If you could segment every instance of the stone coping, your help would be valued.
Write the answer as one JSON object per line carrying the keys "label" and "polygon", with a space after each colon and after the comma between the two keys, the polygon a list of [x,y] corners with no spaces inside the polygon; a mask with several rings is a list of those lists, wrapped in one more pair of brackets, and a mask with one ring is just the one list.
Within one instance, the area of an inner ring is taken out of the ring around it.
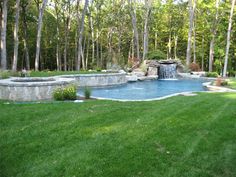
{"label": "stone coping", "polygon": [[226,92],[236,92],[236,90],[225,87],[223,87],[211,85],[213,83],[209,82],[208,82],[201,84],[205,87],[210,91]]}
{"label": "stone coping", "polygon": [[48,78],[42,77],[23,77],[25,78],[19,77],[11,77],[11,78],[0,80],[0,86],[17,87],[33,87],[48,86],[63,85],[73,83],[75,80],[71,78],[52,77],[46,77]]}
{"label": "stone coping", "polygon": [[127,74],[125,73],[108,73],[104,74],[103,73],[99,74],[74,74],[66,75],[54,76],[57,77],[67,78],[76,77],[103,77],[118,76],[124,76]]}

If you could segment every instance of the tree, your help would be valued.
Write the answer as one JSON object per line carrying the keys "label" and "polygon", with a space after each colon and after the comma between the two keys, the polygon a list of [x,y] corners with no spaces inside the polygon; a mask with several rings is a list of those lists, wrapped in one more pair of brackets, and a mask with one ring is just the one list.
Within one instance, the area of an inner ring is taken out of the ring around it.
{"label": "tree", "polygon": [[194,22],[194,16],[196,4],[196,0],[189,0],[189,24],[188,39],[187,49],[186,60],[186,65],[188,66],[191,62],[191,49],[192,41],[191,43],[192,39],[193,24]]}
{"label": "tree", "polygon": [[219,12],[219,0],[216,0],[216,5],[215,3],[216,9],[215,17],[212,27],[211,32],[212,38],[210,42],[209,60],[209,72],[212,72],[213,70],[214,53],[215,37],[216,37],[217,29],[218,20]]}
{"label": "tree", "polygon": [[30,61],[29,56],[28,41],[27,28],[28,30],[27,21],[27,11],[29,4],[30,3],[26,0],[25,1],[21,1],[22,19],[23,17],[23,40],[24,48],[24,52],[26,67],[27,70],[30,70]]}
{"label": "tree", "polygon": [[[82,43],[84,28],[84,22],[85,14],[87,10],[88,4],[88,0],[85,0],[85,3],[84,8],[82,14],[80,25],[78,28],[78,49],[77,64],[76,68],[79,72],[80,69],[81,57],[83,57]],[[78,24],[79,26],[79,23]]]}
{"label": "tree", "polygon": [[137,58],[140,62],[139,44],[139,35],[137,27],[136,11],[135,6],[134,8],[133,1],[131,0],[129,0],[130,12],[132,20],[132,24],[134,36],[135,41],[134,39],[134,43],[136,47],[136,49]]}
{"label": "tree", "polygon": [[7,58],[6,54],[7,56],[6,47],[6,38],[7,22],[7,6],[8,0],[3,0],[2,16],[1,27],[1,69],[6,70],[7,68]]}
{"label": "tree", "polygon": [[148,24],[151,12],[151,8],[152,0],[146,0],[145,3],[146,12],[144,21],[145,21],[144,24],[144,28],[143,43],[143,60],[145,59],[146,55],[148,52]]}
{"label": "tree", "polygon": [[48,0],[43,0],[42,5],[42,6],[39,10],[38,24],[37,33],[36,49],[35,64],[35,70],[38,71],[39,69],[39,62],[40,50],[41,34],[42,32],[43,18],[44,11],[46,7]]}
{"label": "tree", "polygon": [[18,52],[19,39],[18,38],[19,24],[19,20],[20,4],[20,0],[16,0],[16,12],[15,19],[14,34],[14,55],[13,59],[12,70],[15,71],[17,70]]}
{"label": "tree", "polygon": [[228,58],[230,45],[230,39],[232,24],[233,18],[233,14],[236,0],[232,0],[230,15],[229,20],[228,26],[227,37],[226,51],[225,55],[224,68],[223,73],[223,77],[226,77],[227,73]]}

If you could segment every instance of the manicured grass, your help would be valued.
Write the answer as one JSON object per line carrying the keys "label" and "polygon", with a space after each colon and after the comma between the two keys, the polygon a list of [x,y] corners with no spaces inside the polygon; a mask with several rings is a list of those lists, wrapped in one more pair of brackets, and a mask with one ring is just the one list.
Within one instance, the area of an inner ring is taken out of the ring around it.
{"label": "manicured grass", "polygon": [[211,177],[232,177],[236,176],[236,93],[202,93],[194,97],[187,97],[179,96],[160,101],[144,102],[123,102],[101,101],[95,100],[77,104],[73,103],[54,103],[17,105],[0,103],[0,176],[37,177],[45,176],[56,177],[60,176],[103,177],[172,177]]}

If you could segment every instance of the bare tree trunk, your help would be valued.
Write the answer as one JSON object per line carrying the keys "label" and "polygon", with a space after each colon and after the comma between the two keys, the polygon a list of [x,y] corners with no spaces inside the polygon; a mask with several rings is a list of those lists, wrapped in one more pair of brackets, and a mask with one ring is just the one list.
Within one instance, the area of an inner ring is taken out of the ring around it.
{"label": "bare tree trunk", "polygon": [[68,44],[68,40],[70,28],[70,21],[71,23],[70,13],[69,15],[66,19],[65,26],[65,37],[64,52],[64,71],[67,71],[67,56]]}
{"label": "bare tree trunk", "polygon": [[129,0],[130,10],[131,15],[132,19],[132,23],[134,35],[135,41],[134,41],[136,48],[137,58],[140,62],[139,44],[139,36],[137,26],[136,11],[134,7],[133,8],[133,4],[132,0]]}
{"label": "bare tree trunk", "polygon": [[202,55],[201,68],[203,72],[204,70],[204,34],[202,37]]}
{"label": "bare tree trunk", "polygon": [[235,3],[236,0],[232,0],[230,15],[229,20],[227,35],[227,40],[226,51],[224,64],[223,77],[226,77],[227,73],[228,58],[230,45],[230,39],[232,24],[233,19],[233,15]]}
{"label": "bare tree trunk", "polygon": [[213,70],[214,54],[214,50],[215,38],[217,31],[218,18],[219,14],[218,10],[219,8],[219,0],[216,0],[216,12],[214,22],[212,26],[212,31],[211,29],[212,34],[212,38],[210,42],[209,60],[209,72],[212,72]]}
{"label": "bare tree trunk", "polygon": [[23,35],[24,51],[24,56],[26,64],[26,69],[29,70],[30,70],[30,66],[29,53],[27,41],[28,40],[27,31],[27,24],[26,13],[28,5],[28,3],[20,3],[24,5],[21,5],[22,10],[23,26]]}
{"label": "bare tree trunk", "polygon": [[177,51],[178,39],[178,35],[177,37],[175,33],[174,40],[174,45],[175,43],[174,48],[174,58],[177,59],[178,58],[177,55]]}
{"label": "bare tree trunk", "polygon": [[89,12],[89,20],[91,33],[92,45],[92,63],[94,63],[95,57],[95,46],[94,33],[94,29],[93,20],[90,10]]}
{"label": "bare tree trunk", "polygon": [[18,37],[19,25],[19,20],[20,4],[20,0],[16,0],[16,14],[15,19],[14,34],[14,52],[13,61],[12,70],[15,71],[17,70],[18,53],[18,49],[19,41]]}
{"label": "bare tree trunk", "polygon": [[99,33],[97,28],[96,37],[96,61],[97,63],[96,64],[98,68],[99,65]]}
{"label": "bare tree trunk", "polygon": [[[81,57],[83,55],[82,50],[82,41],[84,29],[84,23],[85,13],[87,9],[88,5],[88,0],[85,0],[85,3],[84,8],[82,14],[81,20],[80,27],[78,27],[78,36],[79,34],[78,43],[78,53],[77,64],[76,68],[79,72],[80,69]],[[79,21],[78,24],[79,26]]]}
{"label": "bare tree trunk", "polygon": [[35,70],[38,71],[39,69],[39,65],[40,49],[41,35],[42,31],[43,19],[43,14],[47,4],[48,0],[43,0],[43,2],[42,6],[39,11],[38,25],[37,34],[36,50],[35,65]]}
{"label": "bare tree trunk", "polygon": [[167,59],[170,59],[171,57],[171,49],[172,43],[171,36],[172,38],[171,33],[170,31],[168,42],[168,46],[167,55]]}
{"label": "bare tree trunk", "polygon": [[86,49],[86,53],[85,66],[86,71],[88,68],[88,62],[89,54],[90,40],[89,36],[88,36]]}
{"label": "bare tree trunk", "polygon": [[186,64],[188,67],[191,62],[191,55],[192,35],[193,28],[194,14],[195,10],[196,0],[189,0],[189,25],[188,40],[187,49],[186,60]]}
{"label": "bare tree trunk", "polygon": [[196,23],[194,20],[193,25],[193,63],[196,63]]}
{"label": "bare tree trunk", "polygon": [[100,42],[100,66],[103,67],[103,53],[102,42]]}
{"label": "bare tree trunk", "polygon": [[57,70],[60,71],[61,69],[61,57],[60,42],[60,29],[59,22],[60,24],[59,20],[60,22],[59,17],[59,13],[58,4],[56,3],[58,3],[56,0],[55,5],[56,18],[57,34],[57,39],[56,50],[56,54]]}
{"label": "bare tree trunk", "polygon": [[149,0],[145,1],[146,14],[145,15],[144,29],[143,40],[143,60],[145,60],[146,56],[146,55],[148,52],[148,34],[149,36],[148,25],[149,19],[151,12],[151,6],[152,0]]}
{"label": "bare tree trunk", "polygon": [[7,58],[6,54],[7,56],[6,49],[6,39],[7,17],[7,6],[8,0],[3,0],[2,18],[1,25],[1,69],[6,70],[7,68]]}
{"label": "bare tree trunk", "polygon": [[154,49],[157,50],[157,32],[155,32],[155,38],[154,45]]}

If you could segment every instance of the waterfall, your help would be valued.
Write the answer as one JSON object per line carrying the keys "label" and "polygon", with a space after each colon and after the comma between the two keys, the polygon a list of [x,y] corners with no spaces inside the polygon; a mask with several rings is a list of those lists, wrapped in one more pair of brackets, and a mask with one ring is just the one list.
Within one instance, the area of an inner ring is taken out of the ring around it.
{"label": "waterfall", "polygon": [[170,64],[166,64],[162,63],[164,64],[160,64],[159,71],[159,77],[157,78],[162,79],[176,79],[176,75],[177,71],[176,72],[177,65],[174,63]]}

